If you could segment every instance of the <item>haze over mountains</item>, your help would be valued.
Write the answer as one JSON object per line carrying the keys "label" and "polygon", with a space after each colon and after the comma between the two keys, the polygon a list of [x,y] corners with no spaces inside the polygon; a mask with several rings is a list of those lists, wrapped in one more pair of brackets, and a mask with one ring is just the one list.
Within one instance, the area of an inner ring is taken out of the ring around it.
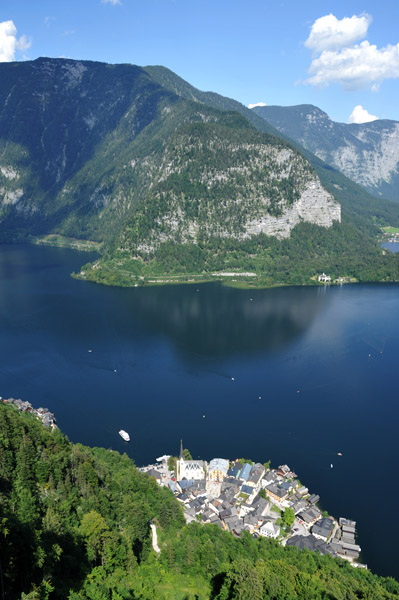
{"label": "haze over mountains", "polygon": [[399,201],[399,122],[390,120],[375,120],[371,122],[359,124],[338,123],[331,120],[325,112],[312,105],[284,106],[256,106],[252,110],[281,132],[298,142],[328,164],[335,168],[376,196]]}

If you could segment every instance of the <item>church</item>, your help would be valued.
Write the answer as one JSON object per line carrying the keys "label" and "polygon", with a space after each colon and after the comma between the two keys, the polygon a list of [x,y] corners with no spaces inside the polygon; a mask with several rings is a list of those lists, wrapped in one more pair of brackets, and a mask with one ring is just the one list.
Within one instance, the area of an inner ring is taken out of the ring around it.
{"label": "church", "polygon": [[197,480],[201,480],[205,479],[206,475],[206,469],[207,465],[206,461],[200,460],[184,460],[183,445],[181,440],[180,449],[180,455],[177,461],[177,468],[176,479],[179,481],[183,479],[191,480],[192,479]]}

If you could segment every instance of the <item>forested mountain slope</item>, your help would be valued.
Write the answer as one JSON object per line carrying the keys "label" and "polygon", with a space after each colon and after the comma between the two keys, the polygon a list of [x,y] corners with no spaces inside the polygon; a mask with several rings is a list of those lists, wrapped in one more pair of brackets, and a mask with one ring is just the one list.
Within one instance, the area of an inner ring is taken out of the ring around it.
{"label": "forested mountain slope", "polygon": [[[184,524],[180,505],[169,490],[162,488],[145,474],[139,472],[128,457],[113,451],[73,444],[58,430],[48,430],[30,414],[19,414],[14,407],[0,404],[0,595],[9,600],[102,600],[106,599],[147,600],[229,600],[248,598],[285,600],[289,598],[301,600],[356,600],[363,597],[372,600],[393,600],[399,596],[399,584],[391,578],[381,578],[367,571],[354,568],[344,561],[292,548],[282,548],[274,540],[256,539],[245,533],[238,539],[214,525]],[[161,553],[158,557],[152,549],[149,520],[154,519],[160,536]]]}
{"label": "forested mountain slope", "polygon": [[256,284],[308,283],[317,270],[331,269],[334,275],[345,275],[363,280],[397,280],[397,260],[382,256],[377,244],[378,223],[399,224],[399,211],[388,202],[377,203],[348,188],[347,180],[335,171],[325,177],[325,164],[278,137],[266,121],[237,102],[212,93],[200,92],[166,69],[44,58],[33,62],[0,64],[0,239],[23,239],[30,235],[56,234],[104,243],[102,261],[84,269],[83,277],[108,283],[134,285],[164,275],[214,277],[214,272],[229,270],[256,273]]}

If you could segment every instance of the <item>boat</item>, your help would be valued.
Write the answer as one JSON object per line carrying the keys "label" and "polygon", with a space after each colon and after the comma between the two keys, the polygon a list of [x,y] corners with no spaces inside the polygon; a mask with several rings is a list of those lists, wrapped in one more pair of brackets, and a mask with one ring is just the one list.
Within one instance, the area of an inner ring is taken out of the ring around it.
{"label": "boat", "polygon": [[119,434],[121,436],[124,441],[128,442],[130,441],[130,437],[128,433],[125,431],[120,429]]}

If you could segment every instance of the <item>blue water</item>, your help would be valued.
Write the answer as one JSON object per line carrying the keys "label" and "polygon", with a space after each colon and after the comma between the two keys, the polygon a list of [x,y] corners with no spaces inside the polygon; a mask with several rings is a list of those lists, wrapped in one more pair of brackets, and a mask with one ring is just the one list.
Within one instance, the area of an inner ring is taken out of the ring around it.
{"label": "blue water", "polygon": [[394,253],[395,253],[399,252],[399,242],[384,242],[380,244],[382,248],[387,249]]}
{"label": "blue water", "polygon": [[[195,457],[247,457],[276,465],[288,463],[312,492],[320,493],[323,510],[357,520],[364,561],[377,573],[399,577],[396,543],[399,533],[397,518],[399,438],[398,433],[399,285],[351,285],[339,287],[290,288],[250,291],[228,289],[217,284],[125,289],[105,287],[71,279],[68,274],[92,257],[63,249],[28,246],[0,246],[0,395],[19,397],[54,411],[60,427],[72,441],[108,447],[127,452],[140,466],[165,453],[178,453],[180,437]],[[133,441],[126,445],[117,434],[120,427],[129,431]]]}

